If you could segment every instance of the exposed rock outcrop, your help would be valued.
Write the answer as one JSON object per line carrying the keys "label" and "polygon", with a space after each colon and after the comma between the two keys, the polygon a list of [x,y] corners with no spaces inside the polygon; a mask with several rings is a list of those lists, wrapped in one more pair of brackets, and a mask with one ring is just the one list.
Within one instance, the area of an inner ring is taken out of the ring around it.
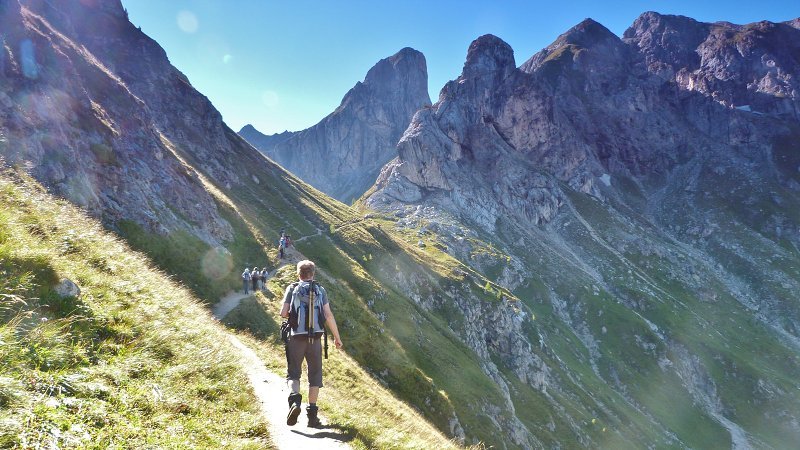
{"label": "exposed rock outcrop", "polygon": [[80,288],[71,280],[64,278],[55,286],[54,290],[57,295],[62,298],[77,298],[80,296],[81,292]]}

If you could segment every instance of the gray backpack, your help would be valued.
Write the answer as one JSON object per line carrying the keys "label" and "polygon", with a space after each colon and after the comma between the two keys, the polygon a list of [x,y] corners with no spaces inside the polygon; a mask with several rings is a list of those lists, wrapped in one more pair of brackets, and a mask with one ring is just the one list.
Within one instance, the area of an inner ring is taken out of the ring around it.
{"label": "gray backpack", "polygon": [[[315,337],[323,336],[324,330],[324,326],[325,320],[320,285],[313,281],[303,281],[294,283],[290,287],[290,294],[291,298],[289,316],[289,321],[292,331],[292,335],[302,334],[304,335],[309,334],[309,328],[311,331],[311,335]],[[309,304],[313,301],[314,304],[313,309],[313,314],[309,317],[311,309]]]}

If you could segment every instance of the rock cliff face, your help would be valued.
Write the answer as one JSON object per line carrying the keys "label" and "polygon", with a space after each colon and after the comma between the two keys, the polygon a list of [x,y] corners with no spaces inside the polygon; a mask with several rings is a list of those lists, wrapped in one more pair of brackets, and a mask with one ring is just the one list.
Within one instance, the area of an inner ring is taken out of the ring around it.
{"label": "rock cliff face", "polygon": [[[432,196],[446,194],[446,202],[459,203],[461,198],[493,198],[488,217],[472,217],[489,228],[498,208],[522,220],[548,221],[559,204],[558,196],[538,173],[542,170],[578,190],[596,194],[596,181],[606,173],[619,172],[631,175],[669,171],[677,161],[696,156],[697,144],[711,137],[723,137],[731,144],[729,123],[743,117],[733,109],[760,115],[795,118],[799,91],[793,86],[800,71],[796,58],[797,30],[788,24],[761,23],[753,25],[700,24],[689,19],[646,13],[627,32],[625,42],[588,18],[516,69],[511,48],[493,36],[483,36],[471,44],[462,75],[444,87],[435,107],[418,112],[398,147],[399,160],[385,169],[377,185],[385,188],[367,200],[370,205],[420,200],[423,191]],[[756,131],[762,139],[771,140],[787,130],[774,127]],[[483,172],[486,183],[472,184],[469,174]],[[692,93],[700,93],[717,101],[726,108],[717,108]],[[516,204],[509,203],[533,195],[535,199]],[[774,86],[768,96],[760,86]],[[677,26],[682,32],[663,31]],[[657,40],[658,32],[670,37]]]}
{"label": "rock cliff face", "polygon": [[[792,360],[778,371],[784,374],[800,374],[800,309],[789,292],[800,287],[800,218],[794,212],[800,205],[800,154],[798,21],[741,25],[700,23],[688,18],[644,13],[621,38],[588,18],[517,68],[511,48],[495,36],[481,36],[470,45],[462,75],[445,85],[436,104],[417,113],[398,144],[398,157],[384,167],[365,205],[398,216],[397,226],[435,237],[441,247],[520,297],[526,311],[545,320],[515,331],[510,323],[504,327],[536,357],[516,377],[545,398],[555,422],[544,429],[522,409],[509,406],[520,421],[497,424],[510,435],[530,433],[539,438],[565,425],[583,446],[610,445],[617,438],[646,445],[704,446],[703,439],[726,439],[732,447],[783,446],[800,436],[799,417],[756,386],[756,378],[782,384],[760,366],[759,346],[740,340],[743,328]],[[585,429],[573,414],[563,414],[564,398],[593,390],[591,378],[608,386],[631,410],[594,396],[590,409],[619,424],[634,417],[646,417],[649,425],[626,431],[616,427],[616,438]],[[673,400],[708,428],[702,439],[657,409]],[[498,370],[514,371],[520,358],[501,345],[490,352]],[[579,347],[581,363],[563,364],[572,352],[560,346]],[[781,419],[766,428],[756,424],[776,418],[770,408],[781,411]],[[547,440],[513,443],[526,447],[548,446]],[[800,387],[791,382],[778,389],[787,393]],[[474,317],[472,306],[462,305],[464,317]],[[480,321],[465,321],[481,329]]]}
{"label": "rock cliff face", "polygon": [[382,166],[396,156],[395,146],[415,111],[431,104],[427,90],[427,72],[425,57],[416,50],[405,48],[396,54],[380,61],[369,70],[363,82],[358,82],[344,97],[339,107],[319,123],[306,130],[294,133],[266,136],[247,126],[239,133],[272,159],[314,187],[346,203],[360,196],[372,185]]}

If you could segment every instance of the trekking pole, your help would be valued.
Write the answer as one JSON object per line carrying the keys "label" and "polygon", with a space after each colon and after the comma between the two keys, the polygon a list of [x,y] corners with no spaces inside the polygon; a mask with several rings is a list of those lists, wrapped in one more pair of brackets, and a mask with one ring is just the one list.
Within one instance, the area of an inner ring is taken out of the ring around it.
{"label": "trekking pole", "polygon": [[289,340],[290,338],[289,325],[288,321],[284,321],[281,326],[282,338],[284,345],[285,354],[286,358],[287,366],[288,367],[290,363],[289,348]]}
{"label": "trekking pole", "polygon": [[309,302],[309,313],[307,314],[308,322],[307,330],[308,332],[308,338],[309,344],[313,344],[313,336],[312,331],[314,328],[314,283],[313,278],[310,283]]}
{"label": "trekking pole", "polygon": [[324,325],[323,326],[324,348],[324,358],[328,360],[328,346],[327,331]]}

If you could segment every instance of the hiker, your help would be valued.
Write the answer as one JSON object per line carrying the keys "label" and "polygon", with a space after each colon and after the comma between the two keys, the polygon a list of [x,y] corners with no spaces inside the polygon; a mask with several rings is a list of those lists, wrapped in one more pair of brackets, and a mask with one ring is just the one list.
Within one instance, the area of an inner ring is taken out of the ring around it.
{"label": "hiker", "polygon": [[292,246],[293,245],[293,241],[290,235],[286,235],[286,248],[288,248]]}
{"label": "hiker", "polygon": [[260,286],[262,291],[265,292],[266,290],[268,275],[269,275],[266,265],[262,270],[260,276]]}
{"label": "hiker", "polygon": [[245,268],[244,272],[242,273],[243,287],[243,291],[245,295],[249,294],[249,287],[251,280],[251,275],[249,269],[250,268]]}
{"label": "hiker", "polygon": [[259,274],[259,269],[256,267],[254,267],[251,272],[252,289],[254,293],[257,291],[258,285],[258,281],[260,277]]}
{"label": "hiker", "polygon": [[287,364],[287,383],[291,391],[288,398],[289,410],[287,417],[287,425],[295,425],[301,410],[302,396],[299,391],[302,361],[306,360],[309,386],[308,393],[308,405],[307,409],[308,427],[315,428],[323,427],[317,415],[318,409],[316,403],[322,383],[322,351],[321,340],[325,331],[324,324],[333,332],[335,347],[338,349],[342,348],[342,343],[334,316],[324,288],[314,280],[315,265],[312,261],[304,260],[297,264],[298,281],[287,286],[284,296],[281,317],[287,318],[291,328],[286,348]]}
{"label": "hiker", "polygon": [[279,256],[282,260],[284,258],[286,245],[287,241],[286,235],[282,233],[281,237],[279,241]]}

